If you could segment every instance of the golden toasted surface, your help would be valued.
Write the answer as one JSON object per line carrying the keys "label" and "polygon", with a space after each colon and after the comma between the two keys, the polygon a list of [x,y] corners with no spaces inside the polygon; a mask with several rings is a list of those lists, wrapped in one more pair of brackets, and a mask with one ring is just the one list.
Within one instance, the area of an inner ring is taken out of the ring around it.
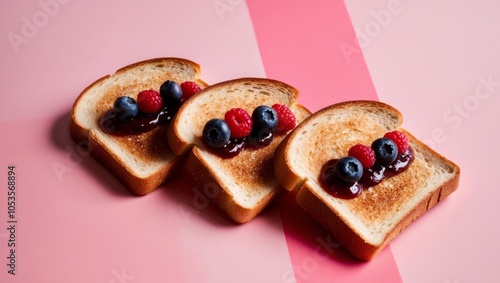
{"label": "golden toasted surface", "polygon": [[[265,208],[261,203],[270,201],[272,196],[278,192],[280,186],[273,173],[273,161],[274,151],[285,135],[277,134],[270,145],[260,149],[248,149],[244,150],[234,157],[227,159],[219,156],[206,149],[202,141],[202,130],[207,121],[214,118],[224,118],[224,114],[231,108],[243,108],[251,115],[254,109],[261,105],[271,106],[277,103],[286,105],[295,113],[298,123],[310,115],[310,111],[296,103],[298,92],[292,87],[281,82],[273,80],[256,78],[244,78],[224,82],[210,86],[196,95],[182,107],[169,128],[168,138],[172,149],[178,154],[186,154],[191,148],[195,147],[196,155],[200,163],[205,165],[213,181],[218,183],[228,197],[218,203],[220,207],[236,206],[243,208],[253,215],[252,210]],[[229,214],[233,211],[239,211],[243,209],[225,209]],[[230,215],[234,220],[243,219],[237,215]]]}
{"label": "golden toasted surface", "polygon": [[[104,113],[113,107],[114,100],[121,96],[127,96],[137,99],[137,95],[141,90],[153,89],[159,91],[161,84],[167,80],[173,80],[180,84],[187,80],[194,80],[203,88],[207,85],[195,76],[197,76],[196,70],[198,67],[188,61],[168,60],[161,60],[154,61],[147,61],[143,63],[135,64],[121,69],[112,76],[94,83],[91,88],[87,90],[89,96],[87,104],[80,107],[89,107],[95,123],[91,125],[92,129],[98,129],[97,125],[99,120]],[[142,134],[125,136],[123,137],[107,135],[110,140],[118,147],[126,150],[128,154],[132,155],[139,160],[146,163],[161,161],[167,155],[172,153],[166,141],[166,126],[162,126],[152,131]]]}
{"label": "golden toasted surface", "polygon": [[[251,207],[255,205],[255,201],[270,193],[274,193],[280,186],[274,175],[274,153],[276,148],[285,137],[286,134],[276,134],[269,145],[259,149],[246,149],[236,156],[231,158],[223,158],[206,150],[204,146],[199,148],[201,156],[210,164],[210,168],[214,175],[218,175],[226,182],[231,183],[232,187],[231,189],[228,184],[228,190],[234,190],[238,192],[234,197],[242,203],[247,203],[247,207]],[[309,111],[302,107],[296,107],[294,104],[291,108],[299,122],[309,115]],[[199,139],[203,138],[200,135]]]}
{"label": "golden toasted surface", "polygon": [[452,167],[445,167],[443,171],[440,170],[440,165],[434,165],[427,162],[425,155],[426,154],[418,144],[412,141],[412,146],[415,150],[415,160],[406,171],[396,176],[386,179],[378,185],[363,191],[361,195],[351,200],[341,200],[342,204],[356,215],[363,224],[373,233],[383,233],[399,221],[398,216],[403,217],[403,211],[408,209],[415,200],[413,198],[420,198],[434,188],[429,182],[434,178],[441,178],[437,174],[451,174],[453,170]]}
{"label": "golden toasted surface", "polygon": [[175,153],[181,155],[186,153],[191,147],[195,145],[203,147],[200,139],[204,125],[210,118],[223,118],[226,111],[232,108],[242,108],[251,114],[255,108],[261,105],[271,106],[276,103],[283,104],[289,106],[294,105],[298,95],[298,91],[294,88],[286,84],[275,80],[255,78],[242,78],[223,82],[210,86],[210,88],[202,91],[183,105],[169,130],[169,144]]}
{"label": "golden toasted surface", "polygon": [[167,80],[173,80],[180,84],[185,81],[195,81],[202,89],[208,85],[200,79],[200,65],[188,60],[179,58],[157,58],[136,63],[122,68],[112,75],[106,76],[94,82],[82,92],[73,105],[72,118],[70,129],[73,138],[77,141],[91,137],[95,140],[96,146],[103,147],[94,151],[102,153],[98,158],[105,166],[120,167],[122,168],[109,168],[121,180],[133,191],[146,192],[141,186],[153,187],[164,181],[174,163],[176,163],[176,155],[171,151],[167,141],[167,125],[163,125],[143,134],[121,136],[117,136],[104,133],[99,126],[99,121],[104,113],[111,109],[115,100],[120,96],[128,96],[137,100],[138,93],[143,90],[153,89],[159,91],[161,84]]}
{"label": "golden toasted surface", "polygon": [[[455,190],[458,183],[459,169],[455,164],[435,152],[405,130],[401,128],[402,116],[397,110],[383,103],[372,101],[352,101],[329,106],[313,114],[293,131],[277,150],[275,166],[275,171],[281,183],[289,189],[305,187],[309,191],[306,195],[299,193],[299,202],[317,199],[324,204],[321,213],[307,203],[300,203],[304,208],[327,227],[338,230],[334,233],[359,237],[358,245],[371,245],[374,252],[373,246],[379,246],[404,228],[402,222],[406,225],[434,204],[430,198],[437,194],[440,198],[442,188],[445,187],[448,194]],[[322,187],[319,178],[322,167],[327,161],[347,156],[349,148],[356,144],[370,145],[374,140],[395,129],[405,132],[415,153],[415,160],[406,171],[396,176],[386,179],[376,186],[363,191],[361,195],[353,199],[347,200],[333,197]],[[342,229],[349,229],[350,233],[339,231]],[[350,243],[343,243],[349,248]]]}
{"label": "golden toasted surface", "polygon": [[167,125],[162,125],[148,132],[136,135],[120,136],[113,136],[112,138],[118,147],[127,149],[127,152],[131,155],[135,156],[143,162],[145,163],[152,162],[160,162],[165,159],[165,157],[173,154],[167,142]]}

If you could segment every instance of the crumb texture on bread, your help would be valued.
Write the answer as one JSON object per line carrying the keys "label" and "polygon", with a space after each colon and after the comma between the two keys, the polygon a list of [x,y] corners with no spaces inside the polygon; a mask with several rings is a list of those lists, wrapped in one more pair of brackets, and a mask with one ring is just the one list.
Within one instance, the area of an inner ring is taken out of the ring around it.
{"label": "crumb texture on bread", "polygon": [[224,118],[225,112],[232,108],[243,108],[251,115],[254,109],[261,105],[271,106],[277,103],[286,105],[295,113],[298,123],[311,114],[308,110],[296,102],[298,93],[296,89],[279,81],[257,78],[241,78],[213,85],[202,91],[181,107],[169,130],[169,142],[174,152],[178,154],[190,154],[186,165],[200,184],[217,183],[224,195],[223,199],[215,200],[221,208],[227,212],[236,222],[247,222],[262,210],[278,191],[280,186],[273,173],[273,159],[275,148],[286,135],[276,133],[271,144],[257,150],[247,149],[240,152],[237,156],[230,158],[222,158],[206,149],[202,141],[202,130],[206,122],[213,118]]}
{"label": "crumb texture on bread", "polygon": [[281,82],[273,80],[256,78],[242,78],[223,82],[211,86],[209,90],[201,93],[194,99],[187,102],[179,112],[182,113],[174,122],[175,135],[171,135],[169,141],[172,148],[177,154],[183,155],[194,145],[202,147],[201,140],[202,129],[208,119],[200,119],[199,116],[203,116],[203,118],[223,118],[226,111],[234,107],[244,108],[250,114],[258,105],[266,105],[271,106],[275,103],[280,103],[289,106],[295,104],[298,94],[296,89]]}
{"label": "crumb texture on bread", "polygon": [[[103,148],[102,154],[95,157],[107,167],[112,166],[119,166],[123,169],[107,168],[111,171],[123,172],[117,176],[120,180],[133,179],[140,179],[144,181],[142,185],[157,186],[158,180],[152,184],[150,179],[161,171],[168,171],[165,167],[172,167],[177,158],[168,145],[166,133],[167,125],[161,125],[152,130],[142,134],[122,136],[115,136],[102,132],[99,126],[99,120],[104,113],[113,107],[114,101],[120,96],[127,96],[137,99],[137,95],[140,91],[150,89],[158,90],[162,83],[167,80],[173,80],[180,84],[185,81],[195,81],[202,89],[208,85],[200,79],[200,65],[188,60],[179,58],[158,58],[140,62],[123,67],[111,75],[106,76],[96,81],[84,90],[77,99],[73,106],[70,130],[72,137],[76,140],[88,140],[94,146]],[[139,184],[135,185],[125,182],[134,191],[143,191]],[[165,179],[166,175],[162,177],[155,176],[155,178]],[[165,172],[160,175],[168,174]]]}
{"label": "crumb texture on bread", "polygon": [[[237,156],[233,158],[224,159],[204,149],[204,145],[198,146],[192,150],[196,150],[198,156],[204,160],[221,182],[227,191],[231,192],[235,188],[240,188],[237,193],[232,194],[233,198],[244,207],[251,208],[256,206],[258,201],[264,198],[275,191],[280,185],[274,176],[273,167],[274,152],[279,143],[284,137],[284,135],[276,135],[271,144],[257,150],[244,150]],[[291,106],[292,111],[298,115],[300,120],[302,118],[309,113],[301,108]]]}
{"label": "crumb texture on bread", "polygon": [[[430,201],[437,197],[443,198],[456,189],[459,172],[459,167],[437,153],[400,127],[402,120],[401,114],[395,109],[383,103],[371,101],[355,101],[337,104],[323,109],[312,115],[294,130],[283,144],[276,166],[284,167],[278,175],[281,182],[288,185],[289,189],[301,188],[297,196],[298,202],[311,214],[341,238],[346,234],[351,239],[341,239],[348,249],[360,249],[364,247],[348,247],[354,242],[353,237],[358,237],[358,242],[371,250],[368,257],[373,256],[409,223],[440,200]],[[376,139],[395,129],[403,131],[408,135],[411,146],[415,154],[415,159],[406,172],[387,179],[374,187],[364,190],[360,196],[350,200],[334,198],[320,186],[319,176],[322,166],[330,159],[346,156],[350,147],[358,143],[369,145]],[[320,200],[323,204],[310,205],[312,197]],[[342,229],[348,229],[350,233],[343,233]],[[292,184],[287,180],[296,180]]]}

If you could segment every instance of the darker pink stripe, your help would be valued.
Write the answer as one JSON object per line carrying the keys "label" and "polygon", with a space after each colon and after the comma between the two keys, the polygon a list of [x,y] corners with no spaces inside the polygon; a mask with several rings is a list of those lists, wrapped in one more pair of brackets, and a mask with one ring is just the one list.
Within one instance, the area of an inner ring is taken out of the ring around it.
{"label": "darker pink stripe", "polygon": [[[262,1],[247,0],[247,4],[249,8],[267,77],[284,81],[296,87],[300,92],[300,102],[311,110],[316,111],[335,102],[357,99],[365,99],[378,100],[371,78],[355,36],[354,30],[344,3],[340,0],[304,1],[280,1],[276,0]],[[325,278],[337,282],[402,282],[401,278],[390,248],[386,248],[377,258],[367,263],[361,263],[355,260],[322,229],[310,220],[295,203],[291,194],[287,194],[279,202],[286,239],[294,271],[283,271],[282,282],[324,282]]]}
{"label": "darker pink stripe", "polygon": [[369,73],[360,49],[344,3],[340,0],[304,1],[256,1],[248,0],[247,4],[249,8],[267,77],[284,81],[298,88],[301,94],[301,102],[314,111],[333,103],[346,100],[359,99],[378,99]]}

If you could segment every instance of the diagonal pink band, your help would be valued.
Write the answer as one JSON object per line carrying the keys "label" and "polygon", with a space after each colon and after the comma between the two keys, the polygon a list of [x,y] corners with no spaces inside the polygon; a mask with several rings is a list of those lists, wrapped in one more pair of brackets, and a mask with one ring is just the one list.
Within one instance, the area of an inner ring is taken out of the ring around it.
{"label": "diagonal pink band", "polygon": [[[247,1],[247,2],[267,77],[284,81],[296,87],[300,93],[299,101],[313,112],[339,101],[358,99],[378,100],[378,98],[346,8],[343,1],[338,0],[308,1]],[[336,282],[402,282],[401,277],[389,246],[377,258],[367,263],[361,263],[355,260],[341,247],[336,243],[335,239],[309,219],[294,202],[292,194],[288,194],[279,203],[285,235],[291,259],[293,270],[283,271],[282,282],[324,282],[324,278],[332,278]]]}

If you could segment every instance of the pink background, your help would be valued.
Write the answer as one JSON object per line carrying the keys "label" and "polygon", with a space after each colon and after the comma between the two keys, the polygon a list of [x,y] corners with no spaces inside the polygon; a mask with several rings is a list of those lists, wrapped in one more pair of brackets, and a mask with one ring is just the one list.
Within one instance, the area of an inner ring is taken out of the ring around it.
{"label": "pink background", "polygon": [[[111,1],[31,0],[7,3],[0,11],[0,51],[2,73],[0,118],[0,282],[437,282],[441,283],[500,282],[500,272],[495,261],[500,249],[499,204],[500,192],[491,184],[499,158],[498,117],[500,85],[500,32],[499,3],[492,1],[414,1],[408,0],[344,1],[251,1],[231,0]],[[384,101],[400,109],[405,118],[404,127],[462,167],[460,189],[410,226],[372,262],[357,263],[323,230],[309,220],[287,195],[250,223],[236,226],[198,194],[199,190],[184,171],[147,197],[134,197],[103,168],[72,142],[67,129],[71,105],[81,90],[96,79],[132,62],[163,56],[185,57],[201,64],[203,78],[210,83],[243,76],[258,76],[280,79],[297,87],[301,93],[300,102],[314,111],[338,101],[366,98]],[[17,182],[16,276],[7,275],[7,167],[10,163],[16,166]]]}

